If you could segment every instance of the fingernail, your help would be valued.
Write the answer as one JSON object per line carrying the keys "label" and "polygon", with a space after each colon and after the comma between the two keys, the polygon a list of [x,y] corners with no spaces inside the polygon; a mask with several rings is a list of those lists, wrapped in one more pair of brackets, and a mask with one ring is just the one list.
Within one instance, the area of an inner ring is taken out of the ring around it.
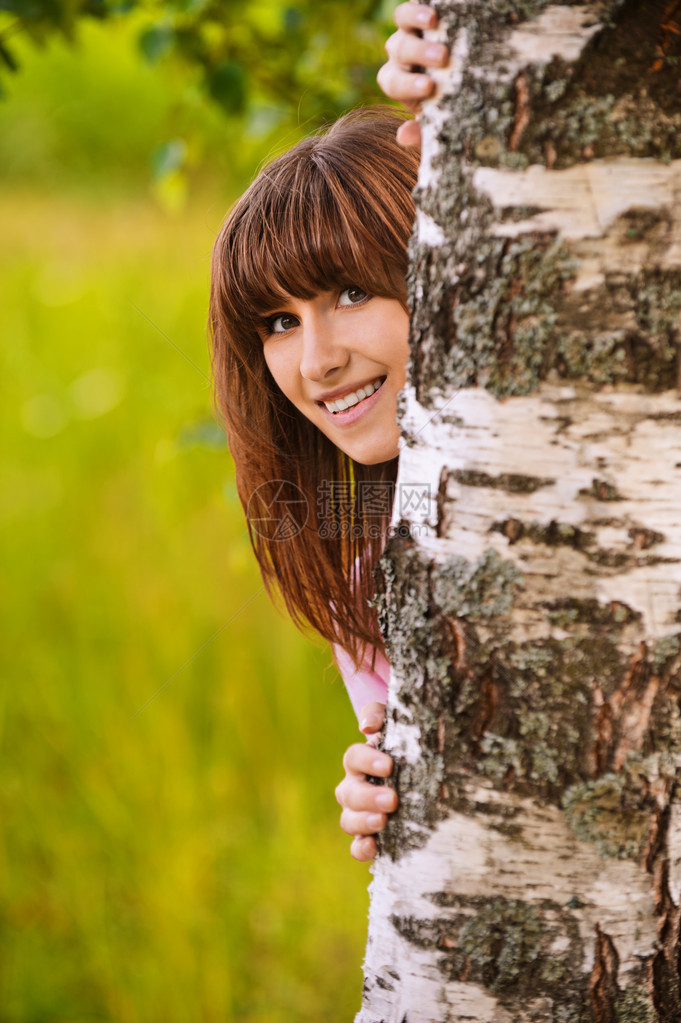
{"label": "fingernail", "polygon": [[376,813],[372,813],[367,816],[367,825],[371,830],[376,829],[377,830],[382,828],[384,823],[383,815]]}
{"label": "fingernail", "polygon": [[439,62],[444,59],[444,47],[439,44],[429,44],[425,50],[425,59]]}
{"label": "fingernail", "polygon": [[424,26],[430,26],[432,22],[433,14],[433,10],[424,10],[418,12],[416,21],[420,24]]}
{"label": "fingernail", "polygon": [[381,809],[390,810],[393,808],[395,796],[392,790],[387,791],[379,794],[376,798],[375,802]]}
{"label": "fingernail", "polygon": [[429,92],[432,85],[432,80],[427,76],[423,75],[415,77],[414,85],[417,92],[422,93]]}
{"label": "fingernail", "polygon": [[360,731],[364,732],[366,729],[375,730],[381,727],[382,723],[382,720],[378,714],[371,714],[362,718],[360,722]]}
{"label": "fingernail", "polygon": [[388,761],[385,757],[377,757],[372,764],[372,771],[377,774],[380,774],[389,766]]}

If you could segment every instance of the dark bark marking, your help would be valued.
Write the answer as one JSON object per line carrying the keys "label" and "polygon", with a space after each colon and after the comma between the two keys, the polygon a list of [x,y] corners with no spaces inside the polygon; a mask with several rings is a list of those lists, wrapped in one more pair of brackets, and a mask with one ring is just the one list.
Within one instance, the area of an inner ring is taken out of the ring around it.
{"label": "dark bark marking", "polygon": [[448,524],[454,502],[447,494],[449,477],[449,470],[443,469],[440,476],[436,501],[437,525],[437,536],[440,538],[447,535]]}
{"label": "dark bark marking", "polygon": [[588,599],[562,598],[544,604],[551,623],[565,629],[581,624],[587,624],[593,629],[621,632],[628,625],[641,621],[642,615],[623,602],[613,601],[603,604],[594,598]]}
{"label": "dark bark marking", "polygon": [[637,549],[645,550],[657,544],[664,542],[666,538],[663,534],[641,526],[636,526],[629,529],[628,534]]}
{"label": "dark bark marking", "polygon": [[[656,413],[651,415],[650,418],[653,421],[658,421],[668,423],[677,424],[681,423],[681,412],[668,412],[664,413]],[[681,467],[681,462],[676,467]]]}
{"label": "dark bark marking", "polygon": [[619,967],[619,958],[615,947],[610,937],[597,924],[596,931],[595,960],[589,981],[589,990],[591,1017],[592,1023],[617,1023],[616,1002],[619,993],[617,985],[617,975]]}
{"label": "dark bark marking", "polygon": [[[678,559],[639,555],[638,552],[665,540],[662,534],[635,526],[628,530],[633,552],[597,547],[594,534],[568,523],[561,523],[553,520],[547,524],[534,522],[526,523],[511,517],[492,523],[489,532],[497,532],[509,539],[509,546],[521,541],[553,547],[569,547],[580,552],[593,564],[618,570],[663,563],[676,563]],[[604,490],[599,480],[599,486],[580,493],[608,495],[613,489]]]}
{"label": "dark bark marking", "polygon": [[630,752],[641,749],[643,735],[647,729],[653,700],[659,686],[659,681],[656,677],[649,678],[649,666],[647,662],[647,645],[641,641],[630,659],[620,685],[612,695],[609,702],[616,727],[617,743],[613,745],[608,758],[615,770],[619,770]]}
{"label": "dark bark marking", "polygon": [[656,47],[656,58],[651,68],[651,73],[659,73],[666,64],[668,52],[671,48],[675,38],[681,35],[681,0],[672,0],[667,5],[663,13],[659,29],[658,40]]}
{"label": "dark bark marking", "polygon": [[598,711],[595,720],[595,739],[593,757],[597,776],[609,770],[619,771],[631,753],[640,752],[649,729],[652,708],[660,686],[659,678],[651,673],[646,644],[641,642],[627,663],[620,683]]}
{"label": "dark bark marking", "polygon": [[483,674],[480,685],[480,697],[475,718],[471,730],[474,745],[473,747],[476,754],[480,753],[480,743],[484,735],[495,719],[498,709],[501,695],[500,688],[492,669]]}
{"label": "dark bark marking", "polygon": [[595,499],[602,502],[611,502],[624,500],[617,490],[615,486],[601,479],[594,478],[590,488],[584,488],[579,491],[579,496]]}
{"label": "dark bark marking", "polygon": [[654,957],[651,965],[652,995],[659,1023],[677,1023],[681,1020],[680,957],[681,950],[680,931],[681,914],[679,908],[675,906],[669,893],[667,878],[667,862],[661,858],[657,863],[654,875],[655,889],[657,900],[656,911],[659,917],[658,938],[658,950]]}
{"label": "dark bark marking", "polygon": [[594,543],[594,535],[573,525],[553,520],[546,525],[534,522],[525,524],[520,520],[510,518],[493,524],[490,528],[490,532],[499,532],[507,537],[512,545],[522,538],[532,543],[555,547],[560,546],[567,546],[576,550],[585,551]]}
{"label": "dark bark marking", "polygon": [[[653,813],[649,829],[648,845],[644,857],[644,865],[646,872],[652,874],[655,868],[662,868],[664,888],[667,887],[667,876],[666,846],[670,815],[670,809],[668,805],[661,809],[658,807]],[[656,913],[660,913],[660,898],[659,893],[656,900]]]}
{"label": "dark bark marking", "polygon": [[509,493],[520,494],[530,494],[542,488],[555,485],[556,479],[517,474],[501,474],[493,476],[485,472],[473,470],[454,470],[447,475],[462,485],[473,487],[484,487],[504,490]]}
{"label": "dark bark marking", "polygon": [[491,526],[490,531],[497,531],[506,536],[509,541],[510,545],[514,545],[524,534],[524,524],[520,520],[510,517],[502,522],[495,523]]}
{"label": "dark bark marking", "polygon": [[513,128],[508,147],[510,152],[517,152],[521,138],[530,121],[530,95],[527,83],[525,72],[521,71],[517,76],[514,84],[516,93],[515,116]]}
{"label": "dark bark marking", "polygon": [[606,702],[598,711],[595,721],[595,741],[593,755],[593,760],[595,767],[594,773],[597,777],[604,774],[607,770],[612,750],[614,733],[613,714],[610,704]]}

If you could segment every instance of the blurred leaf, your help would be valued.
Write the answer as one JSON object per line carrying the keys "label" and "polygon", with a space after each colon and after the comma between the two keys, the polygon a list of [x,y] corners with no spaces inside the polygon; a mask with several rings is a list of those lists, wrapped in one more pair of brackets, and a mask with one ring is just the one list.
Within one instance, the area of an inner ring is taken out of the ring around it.
{"label": "blurred leaf", "polygon": [[160,22],[143,31],[139,38],[140,49],[150,63],[155,63],[168,54],[173,48],[175,41],[175,33],[173,27],[167,22]]}
{"label": "blurred leaf", "polygon": [[186,175],[180,170],[176,169],[165,174],[154,181],[152,187],[154,197],[163,209],[170,213],[177,213],[185,209],[188,193],[188,184]]}
{"label": "blurred leaf", "polygon": [[13,55],[6,45],[0,39],[0,58],[12,73],[18,71],[19,66]]}
{"label": "blurred leaf", "polygon": [[225,432],[214,420],[202,420],[184,428],[180,433],[177,442],[179,448],[205,447],[211,449],[220,449],[228,447]]}
{"label": "blurred leaf", "polygon": [[239,114],[244,110],[246,99],[246,85],[243,70],[239,65],[231,61],[225,61],[207,72],[206,79],[208,90],[212,98],[226,111],[231,114]]}
{"label": "blurred leaf", "polygon": [[186,143],[181,139],[172,139],[156,147],[152,155],[152,171],[154,179],[158,179],[170,173],[181,169],[185,161],[187,150]]}
{"label": "blurred leaf", "polygon": [[288,33],[295,32],[301,29],[304,24],[305,20],[304,14],[296,7],[287,7],[284,12],[283,22],[284,30]]}
{"label": "blurred leaf", "polygon": [[[255,147],[278,131],[293,140],[352,107],[382,100],[374,77],[384,57],[383,45],[390,28],[384,18],[392,12],[393,0],[252,0],[237,7],[236,0],[0,0],[0,6],[17,11],[17,43],[11,40],[12,55],[20,61],[22,82],[36,65],[25,43],[27,38],[41,48],[40,60],[47,66],[57,51],[65,68],[68,60],[85,62],[93,46],[92,23],[103,24],[111,38],[134,43],[130,56],[157,78],[158,88],[149,80],[141,84],[145,93],[165,96],[164,113],[147,132],[142,162],[148,168],[150,151],[163,140],[175,136],[185,138],[195,156],[191,166],[212,173],[221,163],[219,174],[250,176]],[[1,106],[17,108],[13,133],[20,143],[11,146],[0,122],[0,176],[17,173],[20,166],[48,167],[44,157],[59,148],[62,152],[54,162],[58,172],[78,162],[87,174],[107,165],[109,174],[135,162],[117,153],[115,163],[101,163],[112,117],[141,125],[145,102],[118,92],[116,79],[125,85],[128,61],[121,48],[114,63],[97,64],[87,83],[73,94],[60,78],[53,83],[61,102],[53,102],[54,119],[36,106],[22,120],[14,79],[10,93],[14,100]],[[79,56],[68,57],[60,48],[42,46],[56,36],[72,38],[78,28]],[[172,173],[172,150],[154,155],[155,173]],[[0,55],[0,89],[11,73],[7,61]],[[107,109],[98,110],[100,81],[106,81]],[[211,139],[208,146],[200,135],[208,123]],[[219,155],[207,153],[218,141]],[[225,130],[232,144],[225,147]]]}
{"label": "blurred leaf", "polygon": [[250,138],[257,139],[262,139],[268,136],[271,132],[285,121],[287,114],[287,108],[281,105],[269,104],[254,104],[248,112],[245,127],[245,135]]}

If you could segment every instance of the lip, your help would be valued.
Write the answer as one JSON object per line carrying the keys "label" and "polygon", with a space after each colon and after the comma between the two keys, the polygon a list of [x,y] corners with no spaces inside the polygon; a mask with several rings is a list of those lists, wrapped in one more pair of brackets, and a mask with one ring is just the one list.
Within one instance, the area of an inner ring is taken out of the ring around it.
{"label": "lip", "polygon": [[[323,412],[333,424],[336,427],[343,428],[352,425],[366,414],[368,414],[380,398],[385,387],[386,379],[385,377],[382,384],[373,394],[346,410],[336,413],[331,413],[323,403],[319,406]],[[349,393],[347,388],[342,391],[337,391],[334,393],[338,396]],[[334,400],[331,397],[325,400]]]}

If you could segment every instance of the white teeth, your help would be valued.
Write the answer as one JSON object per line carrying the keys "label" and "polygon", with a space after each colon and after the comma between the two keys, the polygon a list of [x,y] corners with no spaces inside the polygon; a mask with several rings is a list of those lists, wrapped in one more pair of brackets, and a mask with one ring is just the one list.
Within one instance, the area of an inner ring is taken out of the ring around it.
{"label": "white teeth", "polygon": [[327,409],[333,413],[343,411],[357,404],[375,392],[382,384],[384,378],[379,378],[372,383],[365,385],[335,401],[325,401],[324,403]]}

